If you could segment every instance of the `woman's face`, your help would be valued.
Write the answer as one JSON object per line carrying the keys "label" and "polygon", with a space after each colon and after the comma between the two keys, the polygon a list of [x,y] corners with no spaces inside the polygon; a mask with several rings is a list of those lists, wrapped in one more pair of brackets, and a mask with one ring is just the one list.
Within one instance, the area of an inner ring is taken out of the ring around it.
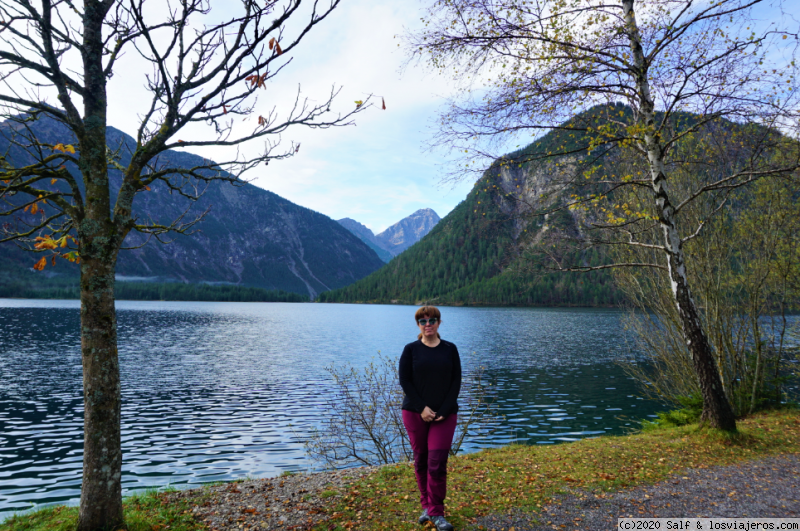
{"label": "woman's face", "polygon": [[418,320],[418,325],[420,329],[424,336],[429,337],[436,337],[437,332],[440,325],[440,320],[436,318],[431,318],[424,316]]}

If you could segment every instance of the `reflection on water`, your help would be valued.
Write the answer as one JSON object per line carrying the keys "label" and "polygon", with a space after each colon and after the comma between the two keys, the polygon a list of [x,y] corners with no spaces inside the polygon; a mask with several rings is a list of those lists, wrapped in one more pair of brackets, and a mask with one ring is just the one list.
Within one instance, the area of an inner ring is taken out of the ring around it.
{"label": "reflection on water", "polygon": [[[404,344],[416,338],[412,307],[261,303],[118,302],[118,315],[123,397],[123,487],[126,492],[144,487],[191,484],[249,476],[272,476],[286,470],[308,470],[312,465],[304,455],[302,440],[326,413],[325,399],[332,386],[324,367],[341,362],[364,364],[379,351],[398,356]],[[612,361],[628,353],[617,311],[577,309],[481,308],[443,308],[442,336],[458,344],[465,369],[483,366],[489,379],[497,382],[498,404],[506,419],[491,437],[473,437],[464,444],[467,451],[515,442],[547,444],[624,431],[633,419],[649,416],[657,405],[637,398],[635,386]],[[5,301],[0,301],[0,489],[0,514],[30,507],[32,503],[68,502],[79,497],[82,453],[82,398],[78,301]]]}

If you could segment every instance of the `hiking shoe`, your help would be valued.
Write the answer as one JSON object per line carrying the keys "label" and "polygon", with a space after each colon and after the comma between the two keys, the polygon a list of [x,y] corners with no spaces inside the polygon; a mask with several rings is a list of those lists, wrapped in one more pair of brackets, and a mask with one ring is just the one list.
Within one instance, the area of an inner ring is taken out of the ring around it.
{"label": "hiking shoe", "polygon": [[430,521],[430,517],[429,517],[427,509],[425,509],[418,519],[418,523],[421,525],[426,523],[426,522]]}
{"label": "hiking shoe", "polygon": [[433,516],[429,517],[431,522],[433,523],[438,531],[453,531],[454,529],[452,525],[445,520],[444,516]]}

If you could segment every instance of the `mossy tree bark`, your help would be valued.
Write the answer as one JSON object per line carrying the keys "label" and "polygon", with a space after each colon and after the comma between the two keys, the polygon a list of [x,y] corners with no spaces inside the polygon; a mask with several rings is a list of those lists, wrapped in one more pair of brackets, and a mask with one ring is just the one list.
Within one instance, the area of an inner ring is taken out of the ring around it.
{"label": "mossy tree bark", "polygon": [[78,531],[113,530],[124,525],[121,494],[122,451],[121,446],[121,394],[114,293],[116,260],[124,236],[111,216],[111,204],[108,169],[106,132],[107,122],[107,94],[106,77],[103,66],[102,25],[113,2],[107,0],[103,2],[86,2],[83,17],[83,65],[85,93],[83,100],[83,126],[77,136],[81,156],[79,165],[86,191],[83,213],[77,227],[81,267],[81,339],[84,397],[84,458]]}
{"label": "mossy tree bark", "polygon": [[81,269],[81,339],[84,393],[84,459],[78,530],[87,531],[102,529],[116,529],[123,525],[121,486],[122,451],[121,446],[121,395],[114,295],[114,264],[103,263],[102,259],[92,259],[83,261]]}

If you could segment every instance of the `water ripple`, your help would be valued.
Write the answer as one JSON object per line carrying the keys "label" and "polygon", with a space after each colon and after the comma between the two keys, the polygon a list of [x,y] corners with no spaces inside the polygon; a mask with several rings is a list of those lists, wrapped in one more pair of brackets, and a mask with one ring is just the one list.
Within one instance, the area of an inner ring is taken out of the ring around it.
{"label": "water ripple", "polygon": [[[417,335],[411,307],[264,303],[199,303],[119,302],[118,306],[119,346],[122,381],[123,488],[126,493],[139,488],[229,480],[245,476],[269,476],[312,468],[303,450],[304,439],[327,415],[326,399],[334,389],[325,367],[342,361],[364,366],[379,350],[396,355]],[[517,442],[535,444],[564,442],[623,431],[633,417],[646,417],[654,407],[636,398],[636,388],[612,361],[627,353],[618,313],[609,311],[506,308],[443,308],[442,336],[458,343],[466,370],[484,366],[487,380],[494,381],[499,419],[492,434],[476,433],[467,436],[466,452]],[[5,301],[0,306],[0,446],[0,516],[40,503],[75,502],[80,494],[82,449],[82,398],[78,302],[74,301]]]}

